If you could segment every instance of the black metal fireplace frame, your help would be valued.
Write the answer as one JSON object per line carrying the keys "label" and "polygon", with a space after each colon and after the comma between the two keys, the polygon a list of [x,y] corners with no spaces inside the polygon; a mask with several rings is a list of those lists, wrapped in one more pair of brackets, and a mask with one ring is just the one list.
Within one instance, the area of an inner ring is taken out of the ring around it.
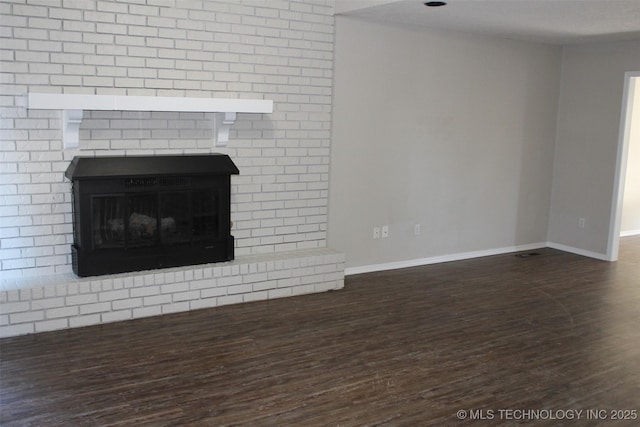
{"label": "black metal fireplace frame", "polygon": [[[232,160],[226,154],[204,155],[75,157],[65,173],[72,182],[74,240],[72,246],[73,270],[78,276],[91,276],[226,261],[234,259],[234,238],[231,234],[230,205],[230,175],[240,173]],[[130,201],[141,196],[156,203],[156,217],[147,225],[153,229],[152,238],[142,244],[133,244],[123,237],[119,247],[111,247],[98,243],[94,228],[96,200],[113,199],[123,206],[122,220],[124,235],[130,235],[130,217],[137,213],[128,211]],[[185,201],[184,209],[190,212],[191,201],[203,195],[215,205],[215,211],[204,216],[209,223],[199,225],[208,231],[197,234],[191,218],[189,235],[178,242],[163,241],[161,226],[161,200],[174,195]]]}

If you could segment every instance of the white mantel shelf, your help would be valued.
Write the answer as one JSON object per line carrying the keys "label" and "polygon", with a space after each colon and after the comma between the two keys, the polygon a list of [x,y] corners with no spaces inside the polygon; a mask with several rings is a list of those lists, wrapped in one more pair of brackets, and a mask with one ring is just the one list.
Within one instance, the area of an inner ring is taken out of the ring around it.
{"label": "white mantel shelf", "polygon": [[176,112],[197,112],[214,113],[214,128],[217,134],[216,146],[223,147],[227,145],[230,129],[237,117],[237,113],[273,113],[273,100],[245,99],[206,98],[169,97],[137,96],[102,95],[30,93],[28,93],[28,109],[63,110],[62,120],[63,140],[64,148],[77,148],[79,141],[79,130],[84,110],[119,111],[153,111]]}

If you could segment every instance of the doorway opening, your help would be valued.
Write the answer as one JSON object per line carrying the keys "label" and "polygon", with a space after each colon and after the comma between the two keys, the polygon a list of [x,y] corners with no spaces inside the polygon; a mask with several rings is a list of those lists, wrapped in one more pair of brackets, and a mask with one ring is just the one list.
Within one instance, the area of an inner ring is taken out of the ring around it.
{"label": "doorway opening", "polygon": [[628,211],[635,208],[632,203],[625,204],[625,187],[627,187],[627,203],[634,196],[636,189],[632,187],[631,182],[627,182],[627,172],[629,168],[637,169],[640,165],[636,164],[634,155],[631,164],[629,155],[632,144],[634,145],[632,153],[636,152],[636,146],[640,144],[638,140],[640,131],[640,72],[627,72],[625,76],[623,98],[618,147],[611,218],[610,222],[607,255],[608,261],[616,261],[618,257],[620,237],[623,221],[623,211],[625,211],[625,228],[629,228],[627,217],[634,217],[640,214],[640,209],[637,214]]}

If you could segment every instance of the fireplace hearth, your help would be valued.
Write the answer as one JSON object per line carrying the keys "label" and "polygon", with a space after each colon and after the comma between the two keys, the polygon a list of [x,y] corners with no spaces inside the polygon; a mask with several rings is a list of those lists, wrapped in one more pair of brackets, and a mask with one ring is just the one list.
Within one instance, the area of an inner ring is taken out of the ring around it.
{"label": "fireplace hearth", "polygon": [[204,155],[103,157],[75,157],[64,175],[72,181],[73,209],[73,242],[72,247],[73,271],[79,276],[91,276],[226,261],[234,259],[234,239],[231,234],[230,207],[230,175],[240,173],[232,160],[226,154]]}

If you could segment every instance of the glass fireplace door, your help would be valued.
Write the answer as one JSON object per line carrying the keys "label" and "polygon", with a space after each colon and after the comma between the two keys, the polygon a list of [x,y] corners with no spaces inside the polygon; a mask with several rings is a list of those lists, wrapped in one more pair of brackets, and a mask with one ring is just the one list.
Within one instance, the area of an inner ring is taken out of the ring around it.
{"label": "glass fireplace door", "polygon": [[93,196],[91,202],[93,249],[125,248],[125,212],[126,212],[124,196],[114,195],[106,196]]}
{"label": "glass fireplace door", "polygon": [[205,191],[193,191],[191,195],[192,199],[193,235],[194,240],[199,240],[204,241],[213,240],[219,237],[219,220],[218,211],[219,198],[217,192],[209,190]]}
{"label": "glass fireplace door", "polygon": [[162,243],[170,245],[187,244],[191,241],[191,213],[189,207],[189,193],[160,193],[160,230]]}
{"label": "glass fireplace door", "polygon": [[210,242],[220,237],[219,206],[219,196],[216,190],[208,189],[182,192],[141,193],[114,195],[97,195],[92,197],[92,233],[94,249],[136,248],[163,245],[186,245],[198,242]]}
{"label": "glass fireplace door", "polygon": [[201,191],[197,190],[184,193],[162,193],[160,197],[161,239],[163,244],[180,244],[198,241],[210,241],[215,239],[219,236],[218,203],[217,191],[207,190]]}
{"label": "glass fireplace door", "polygon": [[157,195],[153,193],[131,195],[108,195],[92,197],[92,233],[94,249],[113,249],[118,248],[152,246],[158,243],[158,220]]}
{"label": "glass fireplace door", "polygon": [[128,217],[127,220],[128,229],[127,238],[127,246],[131,247],[152,246],[157,244],[159,238],[158,231],[158,210],[157,195],[153,193],[140,194],[136,193],[127,196]]}

